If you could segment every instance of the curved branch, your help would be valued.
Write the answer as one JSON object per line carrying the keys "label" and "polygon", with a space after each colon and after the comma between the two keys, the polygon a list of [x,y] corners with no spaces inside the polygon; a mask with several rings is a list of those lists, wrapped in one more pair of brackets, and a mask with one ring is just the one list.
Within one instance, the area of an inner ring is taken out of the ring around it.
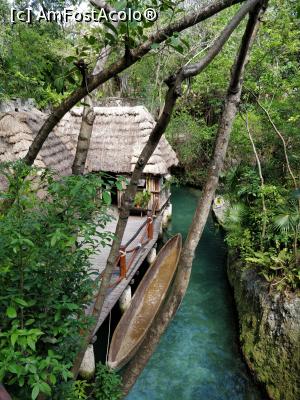
{"label": "curved branch", "polygon": [[248,90],[254,97],[256,102],[266,115],[273,129],[280,139],[283,145],[284,153],[285,158],[288,171],[293,181],[294,187],[296,191],[298,189],[298,185],[296,179],[296,178],[293,172],[290,164],[288,155],[287,150],[286,140],[273,121],[269,112],[260,102],[253,92],[248,89]]}
{"label": "curved branch", "polygon": [[219,126],[213,157],[210,167],[208,177],[196,209],[190,229],[181,254],[174,283],[171,289],[168,297],[155,319],[137,353],[122,371],[123,385],[123,394],[126,396],[151,356],[161,336],[174,316],[183,299],[189,282],[193,260],[196,248],[200,239],[210,211],[211,205],[218,183],[219,175],[223,166],[233,122],[236,114],[241,95],[243,74],[247,59],[247,53],[256,34],[258,26],[258,19],[260,11],[260,7],[256,7],[255,12],[251,13],[233,69],[232,76],[228,89],[223,111]]}
{"label": "curved branch", "polygon": [[264,188],[265,187],[264,182],[264,177],[263,177],[261,164],[256,147],[251,131],[249,124],[249,120],[247,112],[246,114],[246,118],[241,117],[245,122],[246,128],[252,147],[255,156],[261,183],[261,189],[262,191],[261,196],[262,200],[263,216],[263,222],[261,238],[261,249],[263,252],[263,239],[265,238],[267,222],[267,210],[265,201]]}
{"label": "curved branch", "polygon": [[[142,174],[143,170],[153,153],[168,125],[177,100],[181,93],[181,87],[182,83],[188,76],[188,72],[185,73],[185,66],[174,75],[169,77],[166,82],[169,87],[166,95],[164,108],[157,123],[152,131],[146,144],[140,155],[133,171],[131,180],[124,194],[119,218],[117,224],[115,234],[116,239],[113,241],[106,267],[103,273],[100,287],[93,307],[92,314],[96,319],[96,324],[89,333],[86,338],[86,345],[90,341],[98,327],[97,321],[100,315],[111,279],[113,268],[118,257],[121,240],[124,234],[129,215],[129,211],[133,203],[137,188],[138,182]],[[190,68],[193,66],[188,66],[188,71],[193,75],[196,69],[198,74],[212,61],[221,50],[235,28],[247,14],[260,0],[248,0],[240,9],[225,28],[207,53],[199,63],[197,63],[195,68]],[[76,377],[85,349],[85,347],[77,356],[74,365],[73,372]],[[248,49],[246,42],[245,47]]]}
{"label": "curved branch", "polygon": [[[198,74],[203,70],[203,68],[209,64],[212,58],[213,58],[217,55],[228,39],[229,37],[239,24],[240,22],[245,16],[258,2],[257,0],[252,0],[246,2],[239,10],[235,15],[230,22],[215,41],[208,51],[206,55],[197,63],[190,65],[186,65],[183,69],[182,73],[184,78],[192,77]],[[243,50],[247,52],[248,48]]]}
{"label": "curved branch", "polygon": [[100,85],[123,71],[138,61],[150,51],[155,43],[160,44],[176,32],[180,32],[210,17],[234,4],[242,2],[244,0],[219,0],[211,4],[201,8],[196,12],[191,13],[178,21],[171,24],[166,27],[161,29],[154,33],[143,43],[131,51],[131,56],[129,61],[127,56],[122,57],[113,64],[103,70],[96,75],[89,77],[87,84],[82,87],[78,88],[56,108],[46,120],[31,144],[27,153],[24,158],[24,162],[29,165],[33,164],[43,144],[50,133],[66,113],[88,94],[90,93]]}

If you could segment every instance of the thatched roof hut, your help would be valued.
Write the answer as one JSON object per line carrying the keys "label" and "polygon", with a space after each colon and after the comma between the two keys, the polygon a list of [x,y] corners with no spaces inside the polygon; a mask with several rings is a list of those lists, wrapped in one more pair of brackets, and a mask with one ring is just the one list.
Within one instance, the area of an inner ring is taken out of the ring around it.
{"label": "thatched roof hut", "polygon": [[[87,172],[98,171],[105,171],[123,174],[131,172],[143,147],[147,140],[155,122],[151,114],[142,106],[133,107],[94,107],[96,115],[93,132],[87,159],[86,168]],[[73,108],[61,121],[45,142],[36,162],[39,166],[52,168],[62,175],[70,175],[75,152],[82,114],[82,108]],[[16,160],[24,156],[37,131],[39,126],[46,116],[40,112],[10,112],[0,116],[0,162]],[[161,175],[167,174],[170,167],[178,163],[176,154],[163,136],[157,148],[143,171],[150,174]]]}
{"label": "thatched roof hut", "polygon": [[[155,123],[151,114],[142,106],[127,106],[119,107],[95,107],[96,116],[86,164],[86,172],[104,171],[124,175],[130,175],[141,151],[145,144]],[[35,166],[52,168],[61,176],[71,174],[71,169],[75,153],[82,115],[82,108],[74,108],[68,113],[64,117],[46,140],[37,158]],[[33,139],[46,116],[46,115],[36,110],[32,112],[8,112],[0,115],[0,162],[17,160],[25,155]],[[144,169],[144,177],[149,178],[144,187],[152,193],[162,191],[162,184],[161,177],[168,175],[171,165],[177,165],[178,161],[175,153],[163,135],[154,153]]]}

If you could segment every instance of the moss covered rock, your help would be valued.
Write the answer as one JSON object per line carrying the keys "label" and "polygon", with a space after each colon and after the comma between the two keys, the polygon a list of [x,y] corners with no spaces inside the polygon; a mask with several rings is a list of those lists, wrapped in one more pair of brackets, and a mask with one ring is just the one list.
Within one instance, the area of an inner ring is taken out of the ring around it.
{"label": "moss covered rock", "polygon": [[293,400],[300,399],[300,384],[299,380],[300,372],[300,298],[293,294],[281,294],[271,291],[265,281],[253,270],[243,270],[241,263],[230,256],[228,264],[228,274],[229,280],[234,290],[234,295],[239,318],[240,336],[241,347],[246,361],[258,381],[262,383],[271,399],[278,400]]}

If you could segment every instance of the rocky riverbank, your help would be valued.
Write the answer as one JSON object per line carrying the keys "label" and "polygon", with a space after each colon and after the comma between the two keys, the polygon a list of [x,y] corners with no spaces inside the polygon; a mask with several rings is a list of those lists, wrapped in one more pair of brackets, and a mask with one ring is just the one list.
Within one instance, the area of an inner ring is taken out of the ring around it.
{"label": "rocky riverbank", "polygon": [[263,384],[270,398],[276,400],[293,400],[300,399],[299,373],[300,369],[300,298],[290,293],[278,293],[269,290],[269,285],[253,270],[243,270],[241,263],[229,254],[228,263],[228,278],[233,289],[239,320],[241,350],[249,367],[259,382]]}

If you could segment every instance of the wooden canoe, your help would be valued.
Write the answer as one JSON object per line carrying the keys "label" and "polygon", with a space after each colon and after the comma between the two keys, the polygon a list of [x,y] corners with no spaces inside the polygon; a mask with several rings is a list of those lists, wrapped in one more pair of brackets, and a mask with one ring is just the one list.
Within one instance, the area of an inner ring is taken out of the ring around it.
{"label": "wooden canoe", "polygon": [[149,268],[139,285],[131,301],[129,308],[125,311],[114,332],[111,343],[108,358],[108,365],[112,368],[118,370],[124,366],[133,356],[137,350],[165,298],[167,292],[175,273],[177,266],[182,246],[182,236],[179,234],[169,240],[163,247],[158,254],[154,262]]}

